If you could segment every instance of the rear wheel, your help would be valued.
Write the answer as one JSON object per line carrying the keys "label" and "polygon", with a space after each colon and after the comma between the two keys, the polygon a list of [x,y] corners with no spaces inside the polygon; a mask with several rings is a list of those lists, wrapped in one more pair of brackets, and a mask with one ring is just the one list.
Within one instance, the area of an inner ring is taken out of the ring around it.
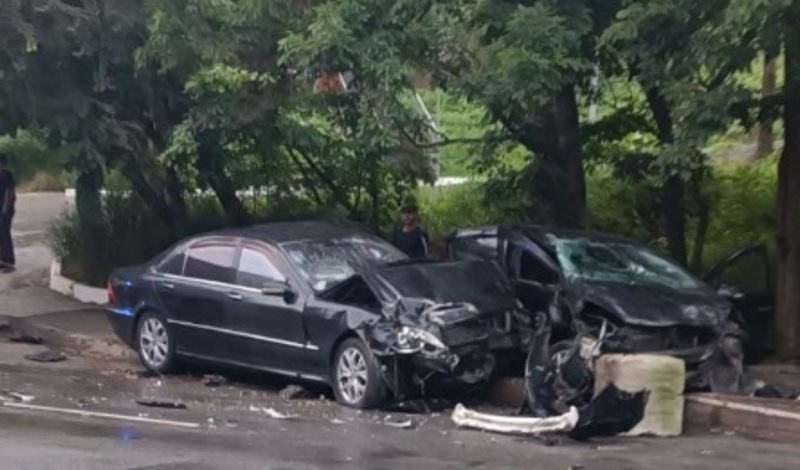
{"label": "rear wheel", "polygon": [[174,348],[174,342],[172,336],[165,320],[159,315],[154,312],[145,312],[138,321],[136,333],[136,341],[137,351],[141,361],[146,368],[153,372],[161,374],[167,373],[173,370],[175,361]]}
{"label": "rear wheel", "polygon": [[332,374],[333,380],[333,388],[336,399],[340,404],[350,407],[362,409],[368,409],[378,407],[384,403],[387,395],[386,388],[381,376],[380,365],[372,354],[361,340],[356,338],[351,338],[344,341],[338,349],[334,357]]}

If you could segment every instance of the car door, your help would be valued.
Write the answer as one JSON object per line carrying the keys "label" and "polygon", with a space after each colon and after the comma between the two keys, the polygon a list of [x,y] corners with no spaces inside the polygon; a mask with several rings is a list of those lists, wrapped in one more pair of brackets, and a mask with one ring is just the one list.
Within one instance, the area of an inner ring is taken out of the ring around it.
{"label": "car door", "polygon": [[525,307],[532,312],[548,312],[555,327],[564,327],[569,320],[562,317],[562,311],[556,304],[556,297],[560,291],[561,281],[560,269],[539,246],[529,240],[520,237],[511,239],[505,254],[508,274],[512,281],[517,295]]}
{"label": "car door", "polygon": [[181,354],[217,360],[225,360],[231,340],[225,329],[224,316],[225,308],[229,300],[228,293],[234,279],[234,262],[237,248],[236,239],[226,238],[209,238],[196,241],[189,246],[186,252],[183,270],[181,276],[167,276],[160,285],[161,296],[169,311],[168,321],[176,338],[177,353]]}
{"label": "car door", "polygon": [[738,250],[711,269],[704,279],[723,296],[729,299],[741,316],[739,320],[750,337],[745,351],[749,360],[756,362],[762,359],[765,354],[776,347],[776,333],[774,329],[775,313],[774,287],[772,278],[768,252],[765,246],[755,246]]}
{"label": "car door", "polygon": [[237,263],[235,286],[231,289],[229,302],[225,310],[227,328],[241,337],[232,350],[237,362],[284,373],[293,374],[307,372],[311,368],[310,352],[315,348],[307,343],[303,315],[305,296],[297,289],[298,283],[291,278],[291,270],[277,249],[265,243],[245,240],[241,243]]}

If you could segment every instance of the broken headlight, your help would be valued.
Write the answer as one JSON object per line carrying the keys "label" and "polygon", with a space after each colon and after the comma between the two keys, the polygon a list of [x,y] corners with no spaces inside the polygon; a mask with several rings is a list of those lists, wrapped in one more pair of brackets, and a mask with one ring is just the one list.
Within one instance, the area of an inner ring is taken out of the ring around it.
{"label": "broken headlight", "polygon": [[447,349],[446,345],[434,334],[421,328],[403,326],[398,332],[396,338],[397,351],[401,353],[415,353],[427,349],[431,349],[437,351]]}

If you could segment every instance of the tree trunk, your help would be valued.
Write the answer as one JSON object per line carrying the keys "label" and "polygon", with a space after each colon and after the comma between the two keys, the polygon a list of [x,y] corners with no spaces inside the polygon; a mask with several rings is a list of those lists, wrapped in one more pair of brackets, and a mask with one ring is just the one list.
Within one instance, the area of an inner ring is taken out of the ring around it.
{"label": "tree trunk", "polygon": [[238,198],[234,184],[226,174],[222,162],[224,158],[224,151],[220,146],[215,136],[206,136],[201,140],[198,150],[197,168],[202,179],[206,181],[219,200],[229,224],[236,226],[246,225],[250,221],[250,216],[242,201]]}
{"label": "tree trunk", "polygon": [[792,4],[784,24],[785,57],[786,63],[784,93],[785,97],[784,110],[784,147],[778,166],[778,187],[777,191],[778,211],[777,257],[778,267],[776,299],[777,303],[777,328],[779,344],[778,354],[783,358],[796,359],[800,357],[800,31],[797,27],[800,22],[800,0],[795,0]]}
{"label": "tree trunk", "polygon": [[[663,183],[659,198],[663,231],[667,241],[668,250],[672,258],[685,266],[687,261],[686,236],[686,216],[685,183],[679,176],[670,176]],[[670,106],[658,87],[652,87],[647,90],[647,99],[657,126],[657,132],[660,144],[666,146],[674,143],[674,133]]]}
{"label": "tree trunk", "polygon": [[555,121],[557,132],[557,149],[560,165],[563,169],[564,187],[561,221],[562,225],[572,228],[585,228],[586,222],[586,188],[580,129],[579,113],[574,86],[568,86],[563,89],[556,98],[554,108]]}
{"label": "tree trunk", "polygon": [[95,224],[102,220],[102,206],[101,191],[103,183],[103,172],[101,168],[95,167],[91,168],[82,169],[78,175],[76,182],[76,212],[81,223],[84,226]]}
{"label": "tree trunk", "polygon": [[180,236],[186,225],[187,219],[186,212],[164,197],[154,186],[148,177],[131,157],[125,159],[122,165],[126,179],[128,180],[136,193],[150,209],[172,231],[173,236]]}
{"label": "tree trunk", "polygon": [[[777,84],[777,59],[779,54],[774,51],[767,51],[765,54],[765,60],[762,80],[761,99],[771,96],[776,92]],[[758,137],[757,144],[756,157],[759,158],[769,155],[774,151],[774,123],[772,119],[764,119],[757,126]]]}

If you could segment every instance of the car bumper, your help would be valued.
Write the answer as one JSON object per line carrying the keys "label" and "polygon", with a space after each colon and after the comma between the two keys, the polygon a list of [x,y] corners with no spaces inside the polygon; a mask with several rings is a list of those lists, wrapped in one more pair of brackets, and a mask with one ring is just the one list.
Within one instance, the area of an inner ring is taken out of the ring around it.
{"label": "car bumper", "polygon": [[111,308],[107,310],[107,317],[114,332],[117,337],[129,346],[133,347],[134,339],[134,327],[135,319],[132,311],[115,308]]}

